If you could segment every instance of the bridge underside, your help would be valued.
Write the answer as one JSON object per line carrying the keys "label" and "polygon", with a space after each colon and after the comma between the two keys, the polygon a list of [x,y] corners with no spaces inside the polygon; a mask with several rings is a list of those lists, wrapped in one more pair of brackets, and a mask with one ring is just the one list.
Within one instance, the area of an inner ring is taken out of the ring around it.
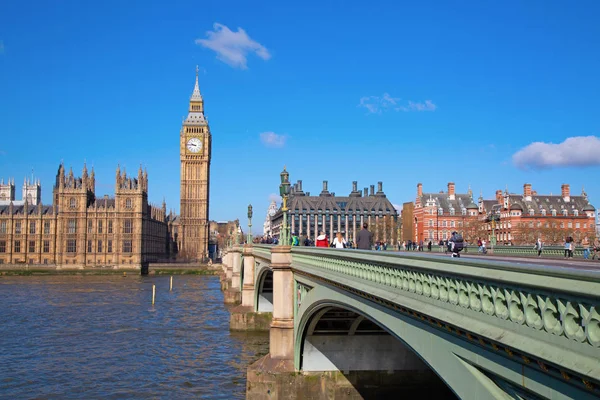
{"label": "bridge underside", "polygon": [[272,270],[268,268],[265,268],[260,271],[258,277],[256,295],[256,300],[254,303],[256,306],[256,312],[263,313],[267,312],[272,314],[273,310],[273,274]]}
{"label": "bridge underside", "polygon": [[[296,347],[295,368],[308,373],[327,371],[344,374],[358,392],[365,398],[387,398],[391,392],[398,396],[399,386],[404,385],[403,390],[413,390],[413,395],[407,398],[455,398],[455,394],[462,399],[493,399],[504,398],[527,399],[550,398],[592,398],[589,393],[553,376],[545,375],[499,351],[491,351],[460,335],[442,328],[433,327],[422,318],[410,317],[337,288],[328,286],[305,276],[296,275],[297,282],[309,289],[303,297],[296,316]],[[369,374],[374,377],[381,377],[379,382],[368,380]],[[375,386],[381,395],[372,396]]]}
{"label": "bridge underside", "polygon": [[301,366],[303,372],[338,371],[349,381],[358,396],[366,399],[371,398],[397,398],[400,392],[404,398],[418,398],[453,399],[457,398],[438,376],[410,349],[377,324],[356,312],[338,307],[324,307],[315,314],[308,326],[303,343]]}

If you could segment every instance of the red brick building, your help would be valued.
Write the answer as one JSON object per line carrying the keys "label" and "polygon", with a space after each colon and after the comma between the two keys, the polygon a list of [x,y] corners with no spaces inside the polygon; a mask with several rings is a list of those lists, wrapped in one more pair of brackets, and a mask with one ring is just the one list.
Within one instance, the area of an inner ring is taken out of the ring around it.
{"label": "red brick building", "polygon": [[[479,237],[491,240],[493,230],[498,244],[533,244],[538,237],[547,245],[564,243],[565,237],[572,236],[578,244],[586,235],[591,241],[596,237],[595,224],[595,207],[591,205],[584,190],[579,196],[571,196],[569,184],[562,184],[560,195],[540,195],[532,189],[531,184],[524,184],[522,194],[511,193],[507,190],[497,190],[493,200],[485,200],[480,196],[477,204],[474,203],[471,188],[465,193],[456,193],[454,183],[450,182],[447,186],[447,192],[431,193],[424,193],[422,183],[417,184],[417,195],[412,212],[413,224],[412,240],[437,243],[441,240],[448,240],[454,230],[460,232],[468,243],[475,243]],[[404,229],[403,238],[407,233]]]}
{"label": "red brick building", "polygon": [[561,185],[561,195],[540,195],[532,189],[532,184],[524,184],[522,194],[516,194],[506,191],[497,190],[495,200],[484,200],[480,198],[478,204],[478,210],[489,238],[494,225],[496,233],[497,242],[507,244],[533,244],[538,237],[546,244],[563,244],[566,236],[572,236],[578,244],[586,235],[591,240],[596,237],[595,226],[595,207],[591,205],[584,190],[579,196],[571,196],[569,184]]}
{"label": "red brick building", "polygon": [[475,240],[476,227],[480,222],[478,206],[474,203],[471,190],[461,194],[455,192],[455,184],[451,182],[447,186],[447,192],[431,193],[424,193],[422,183],[417,184],[417,194],[413,211],[414,221],[414,230],[413,240],[428,242],[430,239],[435,245],[441,240],[448,240],[454,230],[462,233],[465,239],[469,242]]}

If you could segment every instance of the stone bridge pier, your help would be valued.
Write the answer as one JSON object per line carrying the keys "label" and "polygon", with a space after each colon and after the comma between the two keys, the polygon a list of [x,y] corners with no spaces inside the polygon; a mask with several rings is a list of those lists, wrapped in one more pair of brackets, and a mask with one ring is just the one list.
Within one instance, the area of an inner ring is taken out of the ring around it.
{"label": "stone bridge pier", "polygon": [[242,254],[242,247],[238,246],[234,246],[226,256],[228,261],[227,265],[226,278],[227,284],[224,291],[224,303],[233,305],[240,304],[241,300],[241,276]]}
{"label": "stone bridge pier", "polygon": [[225,291],[231,286],[232,270],[231,258],[232,254],[230,249],[226,249],[222,257],[222,271],[220,275],[221,291]]}
{"label": "stone bridge pier", "polygon": [[271,320],[271,312],[260,312],[257,302],[260,297],[256,295],[260,288],[256,289],[255,276],[255,269],[256,263],[252,244],[246,244],[242,249],[243,260],[241,272],[241,304],[231,310],[230,321],[230,330],[237,331],[269,331]]}

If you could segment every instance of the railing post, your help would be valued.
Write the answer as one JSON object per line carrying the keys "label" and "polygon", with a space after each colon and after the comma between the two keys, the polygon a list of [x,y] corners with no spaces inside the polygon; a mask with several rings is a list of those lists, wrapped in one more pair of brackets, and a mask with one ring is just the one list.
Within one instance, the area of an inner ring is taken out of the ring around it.
{"label": "railing post", "polygon": [[294,350],[293,329],[294,324],[293,317],[294,308],[293,303],[293,273],[291,269],[291,263],[292,259],[291,250],[291,246],[274,246],[271,251],[271,267],[273,271],[273,313],[272,322],[270,328],[270,355],[271,359],[290,361],[293,367]]}
{"label": "railing post", "polygon": [[242,300],[242,306],[251,307],[254,311],[254,289],[254,277],[255,259],[253,255],[253,247],[251,243],[245,245],[243,251],[244,258],[243,259],[244,264],[243,275]]}

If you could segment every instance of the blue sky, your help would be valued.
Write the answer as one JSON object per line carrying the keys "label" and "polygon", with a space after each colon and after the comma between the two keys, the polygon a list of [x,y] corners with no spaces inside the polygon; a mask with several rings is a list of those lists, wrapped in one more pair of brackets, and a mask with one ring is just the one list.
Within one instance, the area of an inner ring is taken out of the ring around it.
{"label": "blue sky", "polygon": [[600,8],[598,1],[548,1],[380,2],[304,1],[291,6],[288,2],[203,1],[4,1],[0,7],[0,176],[21,182],[32,170],[42,180],[44,203],[51,203],[51,186],[60,160],[80,172],[84,160],[97,171],[97,195],[113,193],[116,164],[134,173],[141,163],[149,169],[149,199],[159,204],[165,196],[169,208],[179,209],[179,132],[193,87],[196,64],[200,66],[200,84],[213,137],[211,184],[211,219],[245,218],[247,204],[254,204],[255,228],[262,223],[271,195],[278,191],[279,173],[286,164],[293,181],[302,178],[305,190],[319,193],[322,180],[328,180],[330,191],[346,195],[355,179],[361,188],[383,180],[385,192],[395,205],[414,199],[417,183],[422,181],[425,191],[445,190],[448,181],[456,182],[457,191],[466,192],[468,185],[490,199],[498,188],[520,193],[525,182],[541,193],[559,193],[561,184],[567,182],[578,195],[584,184],[593,204],[600,206],[600,187],[595,183],[600,172],[600,24],[596,23]]}

